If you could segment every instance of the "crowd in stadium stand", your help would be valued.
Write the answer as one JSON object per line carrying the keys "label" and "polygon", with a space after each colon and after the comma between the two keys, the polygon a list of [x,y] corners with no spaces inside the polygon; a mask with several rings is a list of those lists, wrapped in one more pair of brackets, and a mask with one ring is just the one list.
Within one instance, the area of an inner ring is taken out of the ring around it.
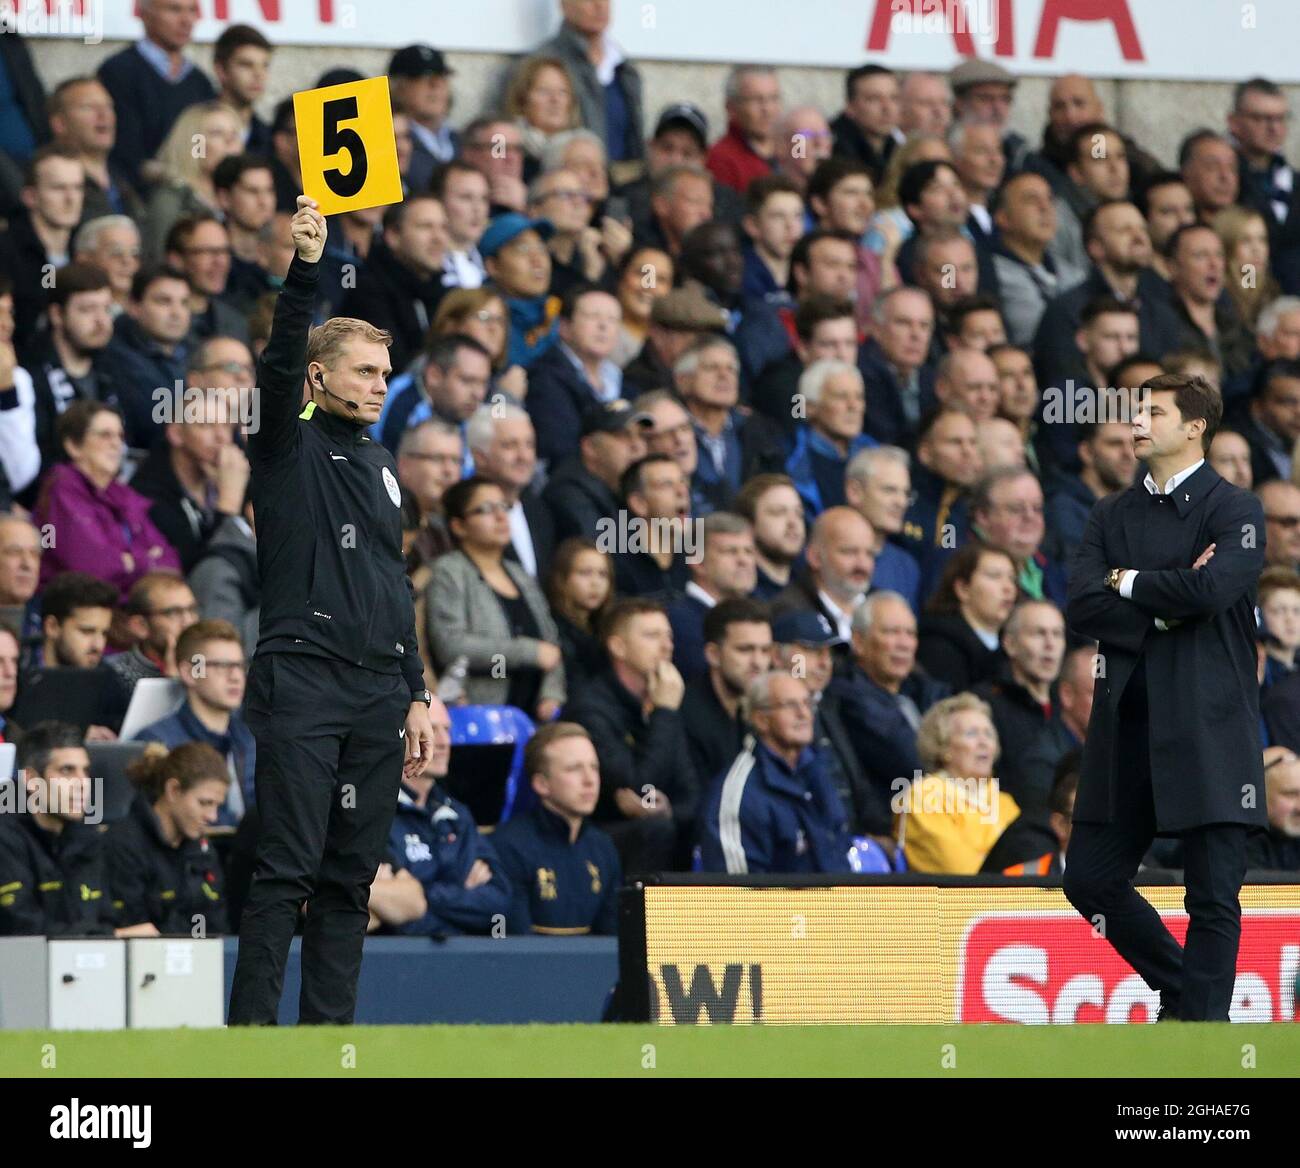
{"label": "crowd in stadium stand", "polygon": [[[968,59],[943,76],[868,64],[846,73],[842,110],[787,105],[775,69],[738,65],[726,77],[724,127],[687,102],[646,110],[638,70],[607,33],[608,6],[564,0],[561,31],[513,67],[497,101],[456,130],[448,122],[457,78],[441,52],[421,43],[397,50],[388,66],[405,200],[331,218],[317,316],[352,315],[390,332],[393,372],[374,438],[394,453],[436,743],[424,775],[403,785],[371,900],[371,929],[401,934],[614,932],[616,887],[629,872],[1061,874],[1098,661],[1064,619],[1071,556],[1096,500],[1141,480],[1129,421],[1100,407],[1163,371],[1212,382],[1210,466],[1264,504],[1268,563],[1258,585],[1258,661],[1270,826],[1251,841],[1251,868],[1300,873],[1300,186],[1285,156],[1288,98],[1263,77],[1238,84],[1223,125],[1186,128],[1176,158],[1158,158],[1113,126],[1091,80],[1056,78],[1039,142],[1009,130],[1017,79],[992,61]],[[256,741],[241,716],[247,664],[257,645],[259,585],[245,437],[257,413],[231,417],[213,403],[251,401],[277,291],[295,251],[288,225],[301,185],[292,99],[259,116],[276,48],[251,26],[229,26],[215,45],[213,79],[187,58],[189,6],[145,3],[143,39],[47,92],[21,39],[7,37],[0,78],[0,726],[15,778],[0,790],[0,933],[217,934],[236,929],[257,835]],[[470,759],[463,708],[495,706],[522,743],[514,801],[495,824],[451,793],[458,754]],[[127,771],[129,800],[93,816],[94,777]],[[1159,840],[1146,866],[1178,869],[1179,842]],[[147,688],[157,709],[145,725],[130,713]],[[334,67],[320,85],[360,76]]]}

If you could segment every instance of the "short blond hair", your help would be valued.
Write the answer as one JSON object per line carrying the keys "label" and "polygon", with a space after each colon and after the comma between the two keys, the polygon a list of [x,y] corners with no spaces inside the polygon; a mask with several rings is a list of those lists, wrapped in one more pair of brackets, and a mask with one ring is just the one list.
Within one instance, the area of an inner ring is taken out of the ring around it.
{"label": "short blond hair", "polygon": [[550,746],[559,741],[571,738],[582,738],[590,741],[590,735],[584,727],[574,722],[557,721],[547,724],[538,729],[525,748],[524,766],[526,774],[530,777],[536,774],[548,775],[547,766],[549,762],[547,752]]}
{"label": "short blond hair", "polygon": [[923,769],[929,773],[941,768],[951,742],[951,721],[956,714],[968,711],[980,711],[994,725],[992,711],[989,704],[971,692],[963,692],[939,701],[929,709],[921,720],[916,739],[917,750]]}
{"label": "short blond hair", "polygon": [[332,369],[348,341],[355,338],[367,342],[391,346],[393,338],[390,333],[360,319],[344,317],[333,317],[310,330],[306,354],[307,363],[317,362]]}

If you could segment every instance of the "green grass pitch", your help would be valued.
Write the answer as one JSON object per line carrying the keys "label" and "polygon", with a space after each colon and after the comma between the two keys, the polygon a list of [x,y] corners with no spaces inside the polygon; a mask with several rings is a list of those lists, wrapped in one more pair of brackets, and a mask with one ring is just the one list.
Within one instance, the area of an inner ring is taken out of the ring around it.
{"label": "green grass pitch", "polygon": [[1060,1026],[660,1027],[649,1025],[413,1026],[90,1032],[0,1032],[0,1078],[367,1077],[509,1077],[841,1076],[966,1078],[1079,1076],[1096,1078],[1165,1076],[1241,1079],[1300,1076],[1300,1025],[1137,1024]]}

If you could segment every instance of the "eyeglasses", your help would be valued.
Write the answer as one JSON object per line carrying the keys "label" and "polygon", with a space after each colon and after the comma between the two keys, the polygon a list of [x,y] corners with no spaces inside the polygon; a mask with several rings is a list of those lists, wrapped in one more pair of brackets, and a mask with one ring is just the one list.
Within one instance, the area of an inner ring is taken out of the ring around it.
{"label": "eyeglasses", "polygon": [[506,324],[506,316],[502,313],[494,313],[486,309],[482,309],[474,313],[474,319],[478,320],[480,323],[502,325]]}
{"label": "eyeglasses", "polygon": [[1042,516],[1044,512],[1043,504],[1018,504],[997,504],[997,509],[1016,518],[1024,518],[1032,516]]}
{"label": "eyeglasses", "polygon": [[1300,515],[1270,515],[1266,514],[1266,520],[1271,523],[1275,523],[1279,526],[1287,530],[1291,530],[1300,527]]}
{"label": "eyeglasses", "polygon": [[207,671],[228,672],[245,672],[248,664],[243,660],[216,660],[209,659],[204,663],[204,667]]}
{"label": "eyeglasses", "polygon": [[584,191],[576,189],[556,189],[543,193],[537,201],[542,203],[551,198],[557,198],[572,202],[580,202],[589,203],[593,201],[592,196]]}
{"label": "eyeglasses", "polygon": [[179,619],[187,616],[198,617],[201,611],[196,603],[182,606],[175,606],[150,611],[147,615],[154,617],[163,617],[171,619]]}
{"label": "eyeglasses", "polygon": [[498,514],[507,515],[511,509],[509,505],[504,502],[493,501],[480,504],[467,510],[467,516],[478,516]]}
{"label": "eyeglasses", "polygon": [[789,699],[779,702],[772,702],[760,707],[761,709],[794,713],[811,712],[814,704],[810,698],[803,699]]}

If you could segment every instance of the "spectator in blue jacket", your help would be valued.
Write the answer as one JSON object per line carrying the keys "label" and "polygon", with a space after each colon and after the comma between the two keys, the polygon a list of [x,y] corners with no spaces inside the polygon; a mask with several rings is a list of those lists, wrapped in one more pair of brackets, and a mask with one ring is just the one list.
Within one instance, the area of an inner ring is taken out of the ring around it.
{"label": "spectator in blue jacket", "polygon": [[862,375],[855,365],[831,360],[818,360],[808,367],[799,379],[799,401],[806,411],[806,421],[798,427],[793,448],[786,461],[785,469],[802,498],[809,523],[813,522],[824,509],[845,504],[844,477],[848,461],[861,450],[879,445],[875,439],[863,432],[866,406],[866,394]]}
{"label": "spectator in blue jacket", "polygon": [[189,625],[176,639],[177,676],[185,690],[185,700],[175,712],[139,731],[138,740],[162,742],[170,750],[192,740],[209,744],[226,760],[232,780],[216,823],[234,827],[254,800],[255,740],[239,712],[246,686],[246,660],[239,633],[232,624],[223,620],[202,620]]}
{"label": "spectator in blue jacket", "polygon": [[583,416],[598,406],[618,400],[622,395],[622,371],[611,358],[619,341],[623,309],[614,296],[590,284],[578,284],[563,295],[556,343],[538,357],[530,367],[526,405],[536,430],[538,458],[555,467],[565,459],[579,453],[580,434]]}
{"label": "spectator in blue jacket", "polygon": [[[435,697],[431,704],[432,750],[420,775],[401,782],[396,812],[389,833],[390,866],[379,874],[371,888],[371,917],[408,935],[487,934],[504,923],[511,892],[492,844],[480,833],[469,809],[437,786],[448,772],[451,751],[450,719],[445,705]],[[400,885],[412,877],[423,890],[424,909],[421,914],[398,921],[393,906],[411,901],[411,890]]]}
{"label": "spectator in blue jacket", "polygon": [[500,826],[493,837],[513,894],[506,928],[513,935],[532,933],[547,935],[614,934],[617,930],[617,892],[621,879],[618,855],[611,838],[588,820],[598,800],[601,781],[597,751],[586,731],[574,722],[554,722],[540,728],[526,747],[524,766],[539,802],[531,811]]}
{"label": "spectator in blue jacket", "polygon": [[162,435],[164,427],[153,419],[155,389],[165,388],[170,396],[178,382],[184,386],[188,353],[186,343],[192,320],[189,283],[184,274],[168,266],[140,270],[133,279],[127,311],[118,317],[112,337],[100,360],[108,379],[117,388],[118,402],[123,414],[128,447],[148,450]]}
{"label": "spectator in blue jacket", "polygon": [[850,839],[847,816],[819,751],[814,748],[814,702],[806,682],[788,673],[769,672],[752,681],[744,703],[754,734],[727,772],[713,784],[704,803],[701,821],[701,858],[704,871],[735,873],[848,873]]}
{"label": "spectator in blue jacket", "polygon": [[673,662],[687,683],[706,673],[704,622],[707,612],[722,600],[751,596],[757,584],[757,563],[752,528],[747,520],[731,512],[714,512],[701,520],[701,553],[697,562],[689,564],[690,579],[681,597],[668,606],[668,615],[673,637]]}

